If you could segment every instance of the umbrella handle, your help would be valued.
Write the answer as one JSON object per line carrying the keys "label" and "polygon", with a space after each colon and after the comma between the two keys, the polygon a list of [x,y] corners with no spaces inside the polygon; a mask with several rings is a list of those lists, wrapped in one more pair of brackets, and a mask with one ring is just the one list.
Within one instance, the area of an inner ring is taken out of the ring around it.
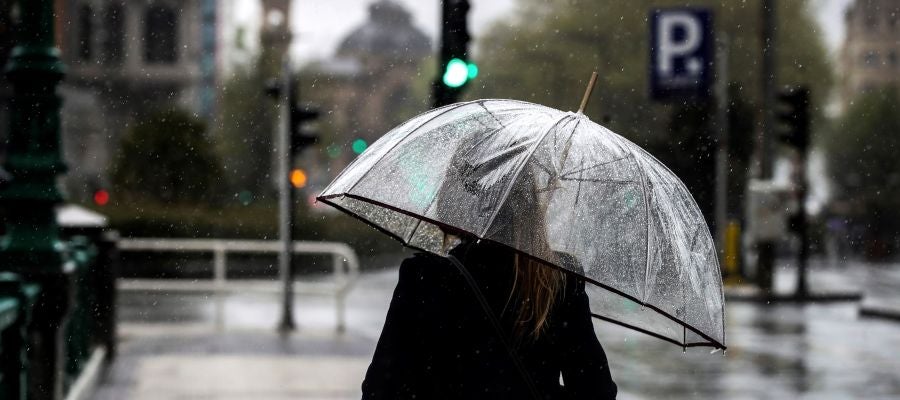
{"label": "umbrella handle", "polygon": [[536,400],[544,399],[539,394],[538,390],[524,366],[520,358],[508,341],[506,336],[503,331],[499,321],[496,315],[492,310],[483,294],[472,276],[463,264],[453,255],[446,256],[457,268],[463,276],[474,293],[480,304],[495,330],[501,342],[507,351],[527,386],[532,396]]}

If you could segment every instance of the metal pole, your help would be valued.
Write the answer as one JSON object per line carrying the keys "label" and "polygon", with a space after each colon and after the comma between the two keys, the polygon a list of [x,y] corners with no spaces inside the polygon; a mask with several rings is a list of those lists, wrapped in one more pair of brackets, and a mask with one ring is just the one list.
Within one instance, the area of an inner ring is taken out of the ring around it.
{"label": "metal pole", "polygon": [[808,297],[807,261],[809,253],[809,239],[807,225],[806,204],[806,199],[808,191],[808,186],[806,169],[807,157],[807,152],[805,149],[798,152],[796,169],[797,173],[798,191],[798,205],[796,227],[799,237],[798,274],[795,295],[798,299],[804,299]]}
{"label": "metal pole", "polygon": [[281,320],[278,327],[279,331],[286,333],[295,330],[296,326],[293,316],[293,253],[292,249],[293,237],[293,192],[290,182],[290,172],[292,155],[289,123],[293,97],[292,93],[295,89],[292,85],[290,63],[287,57],[283,63],[278,130],[278,141],[279,163],[277,183],[279,188],[279,223],[281,243],[282,244],[279,255],[279,266],[280,276],[283,286],[282,311]]}
{"label": "metal pole", "polygon": [[[776,84],[775,47],[776,40],[775,31],[776,19],[775,0],[761,0],[761,21],[762,25],[761,34],[762,67],[761,71],[762,93],[761,103],[762,117],[762,130],[759,140],[757,151],[757,159],[759,163],[759,178],[765,180],[771,179],[773,174],[773,163],[772,159],[773,147],[775,84]],[[758,253],[756,279],[758,286],[765,292],[769,292],[773,284],[775,249],[775,243],[767,240],[757,243]]]}
{"label": "metal pole", "polygon": [[6,67],[6,75],[14,90],[9,105],[9,126],[7,154],[4,167],[12,177],[12,181],[0,191],[0,208],[8,210],[6,224],[7,232],[0,242],[0,270],[18,273],[27,281],[40,284],[40,292],[33,309],[29,335],[28,364],[28,399],[62,399],[65,342],[62,336],[63,328],[73,300],[71,273],[67,270],[54,209],[64,199],[56,184],[57,177],[65,172],[66,166],[61,156],[60,123],[61,100],[56,90],[65,70],[54,43],[54,2],[50,0],[18,1],[20,21],[17,34],[17,42]]}
{"label": "metal pole", "polygon": [[716,231],[716,239],[719,245],[720,256],[723,255],[725,247],[725,234],[728,217],[727,213],[728,159],[729,146],[728,139],[729,134],[728,119],[728,67],[727,63],[728,51],[728,39],[723,33],[719,39],[716,54],[717,81],[716,86],[716,124],[718,128],[718,145],[716,161],[715,221]]}

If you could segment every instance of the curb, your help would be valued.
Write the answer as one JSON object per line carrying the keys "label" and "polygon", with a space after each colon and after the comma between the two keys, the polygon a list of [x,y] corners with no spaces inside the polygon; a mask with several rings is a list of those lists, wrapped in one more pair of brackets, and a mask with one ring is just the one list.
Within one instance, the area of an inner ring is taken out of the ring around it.
{"label": "curb", "polygon": [[810,293],[805,296],[797,296],[792,293],[775,293],[771,294],[763,293],[759,290],[755,288],[744,288],[738,287],[730,290],[726,288],[725,293],[725,297],[726,301],[742,302],[771,303],[804,303],[809,302],[822,303],[845,302],[857,302],[862,300],[862,293],[857,291],[827,291]]}
{"label": "curb", "polygon": [[868,306],[860,306],[857,314],[861,317],[880,318],[900,322],[900,309],[896,308],[873,306],[866,305]]}
{"label": "curb", "polygon": [[106,357],[106,347],[99,346],[93,350],[88,362],[70,389],[68,394],[66,395],[65,400],[85,400],[93,398],[101,378],[103,370],[103,364]]}

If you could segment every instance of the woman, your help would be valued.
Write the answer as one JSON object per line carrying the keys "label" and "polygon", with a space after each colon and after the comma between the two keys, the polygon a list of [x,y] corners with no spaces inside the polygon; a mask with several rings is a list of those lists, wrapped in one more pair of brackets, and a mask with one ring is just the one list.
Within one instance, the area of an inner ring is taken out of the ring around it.
{"label": "woman", "polygon": [[[400,277],[374,357],[362,386],[364,399],[525,399],[533,397],[506,350],[461,274],[448,260],[438,256],[422,253],[404,261],[400,269]],[[450,251],[469,269],[501,323],[541,397],[548,399],[613,399],[616,393],[604,352],[594,333],[583,283],[568,275],[543,266],[534,267],[533,262],[501,245],[467,242]]]}
{"label": "woman", "polygon": [[[475,281],[489,308],[498,321],[502,332],[498,332],[466,278],[450,259],[426,253],[417,254],[401,263],[398,282],[374,356],[362,385],[363,399],[614,399],[617,388],[611,377],[605,354],[594,333],[584,283],[573,276],[517,252],[506,246],[487,241],[477,242],[460,234],[459,243],[448,255],[461,263]],[[515,203],[497,216],[503,228],[495,235],[516,243],[529,243],[530,248],[543,249],[541,254],[550,254],[559,265],[575,266],[573,257],[550,251],[542,223],[544,209],[531,190],[523,194],[518,187],[508,198]],[[453,179],[455,185],[471,188],[477,179],[466,178],[478,169],[464,164],[458,170],[467,172]],[[522,218],[530,219],[535,229],[521,230]],[[527,170],[524,179],[536,181]],[[456,200],[443,202],[452,206]]]}

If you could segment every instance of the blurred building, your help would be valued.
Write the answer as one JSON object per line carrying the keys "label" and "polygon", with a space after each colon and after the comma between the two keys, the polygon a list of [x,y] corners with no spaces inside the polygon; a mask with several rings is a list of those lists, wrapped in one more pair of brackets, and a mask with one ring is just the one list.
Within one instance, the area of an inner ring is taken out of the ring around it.
{"label": "blurred building", "polygon": [[847,8],[845,16],[846,34],[839,60],[843,79],[841,88],[843,104],[848,104],[857,94],[883,86],[900,82],[900,0],[856,0]]}
{"label": "blurred building", "polygon": [[56,0],[58,45],[68,72],[60,91],[64,99],[62,129],[65,157],[70,167],[65,186],[73,200],[86,200],[95,190],[109,185],[107,170],[121,137],[131,125],[152,110],[172,106],[190,111],[201,117],[211,118],[215,107],[218,54],[217,0]]}
{"label": "blurred building", "polygon": [[[379,0],[370,4],[368,19],[342,39],[332,58],[313,63],[304,75],[318,86],[316,99],[327,111],[328,125],[332,135],[327,153],[330,158],[327,162],[335,173],[356,156],[356,152],[376,140],[390,129],[411,116],[428,109],[429,105],[423,93],[418,93],[415,86],[418,81],[425,82],[432,78],[433,70],[423,70],[425,60],[432,54],[431,39],[412,23],[411,15],[403,6],[393,0]],[[327,174],[316,174],[327,181],[331,177]]]}

